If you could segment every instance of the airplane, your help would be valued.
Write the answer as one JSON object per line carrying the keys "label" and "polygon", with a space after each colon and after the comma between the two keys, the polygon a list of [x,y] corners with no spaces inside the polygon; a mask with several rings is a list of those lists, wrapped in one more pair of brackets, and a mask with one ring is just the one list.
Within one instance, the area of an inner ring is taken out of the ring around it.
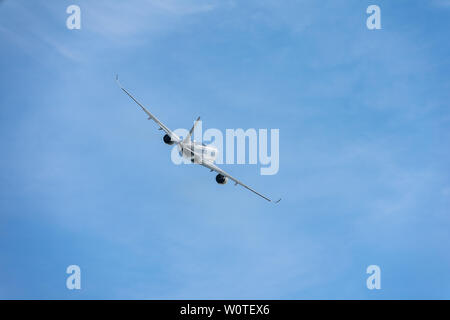
{"label": "airplane", "polygon": [[116,75],[116,81],[121,90],[127,94],[135,103],[141,107],[144,112],[148,115],[148,120],[152,120],[159,126],[159,130],[162,130],[166,133],[163,137],[163,141],[168,145],[176,144],[180,155],[190,160],[192,163],[199,164],[217,173],[216,180],[217,183],[222,185],[227,183],[228,179],[232,180],[236,185],[240,185],[256,194],[266,200],[275,204],[280,202],[281,198],[275,201],[261,194],[227,173],[214,164],[214,162],[218,153],[218,149],[210,145],[201,144],[191,140],[191,137],[196,125],[200,119],[200,117],[197,118],[192,128],[184,139],[180,138],[149,111],[123,87],[119,81],[118,75]]}

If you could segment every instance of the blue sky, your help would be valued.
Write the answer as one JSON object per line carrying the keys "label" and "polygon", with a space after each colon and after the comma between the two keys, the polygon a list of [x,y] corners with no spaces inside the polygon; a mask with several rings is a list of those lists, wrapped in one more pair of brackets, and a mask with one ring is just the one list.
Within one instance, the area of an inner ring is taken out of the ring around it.
{"label": "blue sky", "polygon": [[[445,0],[423,1],[271,1],[170,0],[166,1],[1,1],[0,5],[0,123],[0,298],[49,299],[198,299],[244,298],[277,299],[450,299],[450,187],[449,172],[450,150],[450,45],[447,37],[450,26],[450,2]],[[284,198],[277,207],[239,187],[215,184],[214,174],[199,166],[174,166],[160,132],[114,83],[114,73],[119,73],[123,83],[170,128],[189,128],[196,116],[203,118],[203,128],[280,128],[280,170],[276,176],[260,176],[258,165],[223,165],[224,169],[267,195]],[[82,290],[66,290],[67,265],[79,264],[82,274]],[[382,290],[367,290],[365,269],[372,264],[380,265]],[[371,4],[380,5],[382,30],[366,29],[366,7]],[[66,29],[67,7],[73,3],[81,7],[81,30]]]}

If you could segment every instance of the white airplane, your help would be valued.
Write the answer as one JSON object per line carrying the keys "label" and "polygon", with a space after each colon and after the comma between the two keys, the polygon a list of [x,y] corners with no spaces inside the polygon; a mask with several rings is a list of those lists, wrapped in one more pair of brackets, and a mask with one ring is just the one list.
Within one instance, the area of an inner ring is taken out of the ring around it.
{"label": "white airplane", "polygon": [[116,77],[116,81],[118,85],[135,103],[139,105],[148,116],[148,120],[153,120],[159,126],[159,130],[162,130],[166,132],[162,140],[167,144],[170,145],[176,144],[181,155],[189,160],[193,163],[199,164],[213,171],[217,172],[216,181],[219,184],[226,184],[229,179],[234,181],[235,185],[240,185],[270,202],[277,203],[281,201],[281,198],[276,201],[274,201],[256,191],[230,175],[215,165],[214,162],[217,156],[218,151],[215,147],[197,143],[196,141],[191,141],[191,136],[195,127],[200,119],[200,117],[198,117],[193,126],[186,137],[182,139],[173,132],[161,122],[128,92],[120,83],[117,74]]}

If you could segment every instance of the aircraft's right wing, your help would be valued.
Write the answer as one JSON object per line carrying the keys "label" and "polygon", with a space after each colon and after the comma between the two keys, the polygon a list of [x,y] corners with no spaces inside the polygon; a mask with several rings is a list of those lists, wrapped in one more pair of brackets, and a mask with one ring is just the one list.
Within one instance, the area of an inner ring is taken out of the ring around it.
{"label": "aircraft's right wing", "polygon": [[124,88],[122,86],[119,81],[118,76],[117,74],[116,77],[116,81],[119,87],[137,104],[138,104],[149,117],[149,121],[150,119],[157,123],[159,125],[160,129],[160,130],[164,130],[171,138],[173,140],[176,142],[180,142],[181,140],[177,135],[168,128],[161,122],[149,111],[139,102]]}
{"label": "aircraft's right wing", "polygon": [[233,181],[234,181],[235,185],[239,184],[240,185],[256,194],[266,200],[270,202],[272,202],[276,204],[280,202],[281,198],[275,201],[261,194],[243,183],[230,175],[217,166],[213,163],[208,161],[203,161],[199,164],[208,168],[212,171],[214,171],[228,178]]}

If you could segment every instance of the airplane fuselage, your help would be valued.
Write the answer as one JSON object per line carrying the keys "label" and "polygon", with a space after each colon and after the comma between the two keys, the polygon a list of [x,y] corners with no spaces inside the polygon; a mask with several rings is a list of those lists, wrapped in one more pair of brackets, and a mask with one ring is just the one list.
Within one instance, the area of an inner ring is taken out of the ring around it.
{"label": "airplane fuselage", "polygon": [[218,151],[216,147],[201,144],[194,141],[189,141],[178,144],[178,148],[179,152],[183,157],[188,159],[194,163],[202,163],[205,161],[214,162],[217,157]]}

